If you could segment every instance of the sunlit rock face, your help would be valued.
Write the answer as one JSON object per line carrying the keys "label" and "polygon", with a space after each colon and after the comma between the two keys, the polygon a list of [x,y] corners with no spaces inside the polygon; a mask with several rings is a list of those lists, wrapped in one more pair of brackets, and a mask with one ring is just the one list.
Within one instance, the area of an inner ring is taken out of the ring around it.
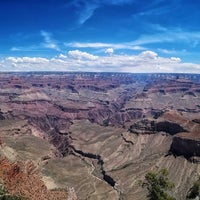
{"label": "sunlit rock face", "polygon": [[142,179],[149,170],[158,170],[166,167],[170,173],[170,177],[176,186],[172,193],[179,199],[183,199],[199,171],[198,163],[200,154],[199,144],[200,138],[200,75],[154,74],[91,73],[45,73],[22,73],[0,74],[0,131],[3,144],[0,148],[1,155],[7,157],[13,161],[22,161],[31,160],[36,164],[47,187],[51,189],[58,188],[73,187],[79,199],[129,199],[140,200],[145,199],[145,191],[138,185],[138,181]]}

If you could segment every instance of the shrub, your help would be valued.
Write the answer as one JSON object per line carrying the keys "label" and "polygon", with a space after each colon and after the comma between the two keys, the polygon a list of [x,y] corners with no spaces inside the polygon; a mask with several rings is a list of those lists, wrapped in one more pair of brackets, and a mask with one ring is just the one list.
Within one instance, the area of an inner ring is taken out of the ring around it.
{"label": "shrub", "polygon": [[13,195],[11,195],[8,193],[7,192],[4,188],[3,185],[0,185],[0,200],[25,200],[25,199],[19,196]]}
{"label": "shrub", "polygon": [[175,200],[175,198],[171,196],[166,192],[174,187],[174,185],[168,178],[168,171],[165,169],[161,169],[160,171],[156,173],[154,172],[148,172],[145,177],[145,179],[143,182],[142,186],[147,188],[148,192],[147,197],[148,200]]}
{"label": "shrub", "polygon": [[188,200],[189,199],[193,199],[200,195],[200,176],[197,181],[194,182],[192,187],[190,189],[187,195]]}

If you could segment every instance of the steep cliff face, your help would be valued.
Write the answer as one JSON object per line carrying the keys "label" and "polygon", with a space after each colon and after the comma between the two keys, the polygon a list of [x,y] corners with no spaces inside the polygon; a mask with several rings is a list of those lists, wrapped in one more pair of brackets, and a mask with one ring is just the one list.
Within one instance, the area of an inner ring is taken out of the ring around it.
{"label": "steep cliff face", "polygon": [[195,157],[196,156],[200,156],[200,132],[196,133],[188,133],[190,134],[185,133],[179,134],[174,137],[173,140],[170,151],[175,155],[182,155],[187,158]]}
{"label": "steep cliff face", "polygon": [[153,134],[157,132],[163,132],[167,133],[171,135],[174,135],[181,132],[185,132],[188,130],[186,130],[180,125],[174,122],[168,121],[159,121],[144,119],[142,120],[137,122],[130,126],[129,131],[133,133],[140,134]]}

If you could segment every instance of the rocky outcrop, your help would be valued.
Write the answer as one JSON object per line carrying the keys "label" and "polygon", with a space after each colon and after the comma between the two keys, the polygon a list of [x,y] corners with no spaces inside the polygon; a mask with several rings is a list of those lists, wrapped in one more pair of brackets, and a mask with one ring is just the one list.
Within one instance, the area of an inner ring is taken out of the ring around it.
{"label": "rocky outcrop", "polygon": [[[31,200],[36,200],[40,199],[47,200],[51,199],[52,200],[65,200],[68,198],[70,198],[67,194],[66,190],[57,190],[51,191],[47,189],[47,188],[41,180],[38,172],[34,164],[30,161],[25,163],[25,164],[21,162],[11,163],[7,158],[6,160],[5,158],[0,160],[0,181],[8,192],[13,195],[18,195]],[[73,200],[78,200],[74,198]]]}
{"label": "rocky outcrop", "polygon": [[137,122],[130,126],[129,130],[131,133],[140,134],[151,134],[155,133],[156,129],[155,131],[155,121],[152,121],[147,119],[143,119],[143,120]]}
{"label": "rocky outcrop", "polygon": [[178,156],[183,156],[187,158],[196,157],[196,156],[200,156],[200,137],[199,133],[181,133],[183,134],[179,134],[173,137],[173,141],[170,150],[171,153]]}
{"label": "rocky outcrop", "polygon": [[187,130],[185,129],[180,125],[176,123],[168,121],[163,121],[155,123],[155,125],[154,126],[156,131],[158,132],[162,131],[163,132],[169,133],[170,135],[174,135],[181,132],[187,132]]}
{"label": "rocky outcrop", "polygon": [[200,119],[193,119],[192,121],[198,124],[200,124]]}
{"label": "rocky outcrop", "polygon": [[68,131],[68,129],[71,123],[70,121],[65,119],[50,115],[45,117],[39,118],[29,118],[29,123],[40,128],[42,131],[46,133],[45,137],[55,146],[60,153],[61,156],[65,156],[69,154],[71,151],[69,146],[70,144],[70,135]]}
{"label": "rocky outcrop", "polygon": [[129,130],[131,133],[142,134],[153,134],[157,132],[163,132],[167,133],[171,135],[174,135],[181,132],[186,132],[187,130],[185,129],[180,125],[176,123],[168,121],[156,121],[147,119],[143,119],[143,120],[137,122],[130,126]]}

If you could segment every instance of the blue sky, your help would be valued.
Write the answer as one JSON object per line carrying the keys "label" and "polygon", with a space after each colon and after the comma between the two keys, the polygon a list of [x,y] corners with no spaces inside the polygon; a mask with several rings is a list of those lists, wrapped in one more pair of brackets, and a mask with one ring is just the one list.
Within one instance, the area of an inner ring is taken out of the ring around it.
{"label": "blue sky", "polygon": [[200,73],[200,58],[199,54],[200,48],[200,2],[196,0],[102,0],[0,0],[0,24],[1,28],[0,35],[0,70],[4,71],[9,70],[15,71],[40,70],[79,71],[103,71],[136,72],[183,72]]}

